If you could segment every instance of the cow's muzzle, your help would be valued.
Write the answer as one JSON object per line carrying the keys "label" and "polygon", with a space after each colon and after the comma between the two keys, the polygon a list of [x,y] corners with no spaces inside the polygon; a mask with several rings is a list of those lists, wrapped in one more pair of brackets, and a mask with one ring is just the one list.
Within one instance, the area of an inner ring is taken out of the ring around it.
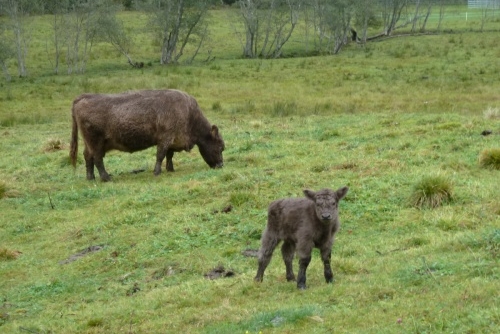
{"label": "cow's muzzle", "polygon": [[325,213],[321,214],[321,217],[323,221],[330,221],[332,219],[332,215],[329,213]]}

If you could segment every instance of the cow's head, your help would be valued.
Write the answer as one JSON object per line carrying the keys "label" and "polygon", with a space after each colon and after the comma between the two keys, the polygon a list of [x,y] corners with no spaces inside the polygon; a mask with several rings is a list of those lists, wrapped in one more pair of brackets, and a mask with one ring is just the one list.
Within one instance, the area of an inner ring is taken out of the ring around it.
{"label": "cow's head", "polygon": [[341,199],[346,195],[348,191],[348,187],[342,187],[335,191],[328,189],[324,189],[316,192],[309,190],[304,190],[304,195],[315,203],[315,209],[317,218],[322,221],[326,223],[330,221],[338,216],[338,204]]}
{"label": "cow's head", "polygon": [[212,168],[219,168],[223,167],[223,157],[222,153],[225,148],[225,144],[223,139],[219,132],[217,125],[212,125],[211,132],[199,141],[198,145],[199,149],[202,156],[206,163]]}

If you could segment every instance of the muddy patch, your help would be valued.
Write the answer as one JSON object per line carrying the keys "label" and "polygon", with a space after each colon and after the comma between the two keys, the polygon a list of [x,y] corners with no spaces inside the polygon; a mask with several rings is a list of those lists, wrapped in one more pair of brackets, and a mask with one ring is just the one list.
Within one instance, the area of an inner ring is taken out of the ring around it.
{"label": "muddy patch", "polygon": [[209,272],[204,275],[205,278],[212,280],[221,278],[232,277],[235,275],[234,271],[230,270],[231,269],[227,270],[222,266],[219,266],[213,269]]}
{"label": "muddy patch", "polygon": [[220,210],[222,211],[216,210],[215,211],[214,209],[213,214],[216,214],[220,212],[221,213],[227,213],[231,212],[233,208],[231,204],[228,205],[222,209]]}
{"label": "muddy patch", "polygon": [[258,249],[246,249],[242,251],[242,255],[246,256],[247,257],[258,257]]}
{"label": "muddy patch", "polygon": [[87,247],[87,248],[77,253],[72,255],[68,258],[64,260],[58,263],[62,265],[67,264],[73,262],[91,253],[93,253],[102,250],[104,247],[104,245],[95,245],[93,246]]}

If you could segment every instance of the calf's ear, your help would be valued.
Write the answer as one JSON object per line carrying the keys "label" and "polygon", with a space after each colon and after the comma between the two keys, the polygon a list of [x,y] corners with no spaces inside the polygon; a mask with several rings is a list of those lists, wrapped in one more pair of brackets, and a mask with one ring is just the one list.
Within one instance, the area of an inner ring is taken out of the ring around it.
{"label": "calf's ear", "polygon": [[349,189],[347,186],[343,186],[345,187],[339,188],[336,192],[337,200],[341,200],[347,193]]}
{"label": "calf's ear", "polygon": [[312,199],[310,200],[315,201],[315,197],[316,193],[315,192],[311,190],[306,189],[304,190],[303,191],[303,192],[306,197],[307,198]]}

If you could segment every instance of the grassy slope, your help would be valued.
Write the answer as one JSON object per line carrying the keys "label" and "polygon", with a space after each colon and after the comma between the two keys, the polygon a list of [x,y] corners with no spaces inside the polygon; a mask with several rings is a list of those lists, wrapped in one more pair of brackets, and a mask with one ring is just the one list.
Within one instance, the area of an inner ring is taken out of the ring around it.
{"label": "grassy slope", "polygon": [[[499,146],[500,119],[485,119],[482,112],[489,107],[498,108],[499,73],[497,33],[466,33],[397,39],[372,44],[365,50],[350,46],[340,56],[270,60],[238,60],[236,56],[218,57],[211,64],[162,68],[155,64],[140,70],[131,70],[125,65],[108,65],[119,56],[103,49],[84,76],[51,75],[42,61],[32,71],[43,74],[24,81],[17,79],[0,92],[1,147],[0,180],[5,184],[8,197],[1,199],[0,248],[23,252],[16,260],[0,259],[0,331],[69,332],[214,332],[318,332],[487,332],[498,326],[498,262],[500,211],[498,171],[479,169],[477,161],[480,150]],[[107,169],[116,177],[114,183],[86,182],[82,160],[75,173],[67,161],[71,99],[85,90],[102,92],[166,87],[182,88],[197,97],[209,119],[220,126],[227,145],[224,170],[209,170],[196,150],[173,157],[177,172],[153,177],[154,148],[131,155],[112,151],[106,158]],[[334,247],[333,266],[337,282],[326,286],[317,252],[308,271],[309,290],[300,292],[284,280],[284,269],[278,249],[262,284],[254,284],[255,259],[242,256],[241,250],[258,247],[269,201],[286,196],[301,196],[302,188],[338,187],[347,184],[352,188],[341,208],[342,230]],[[453,181],[454,202],[434,210],[415,210],[406,204],[414,184],[426,175],[445,175]],[[210,281],[202,276],[219,264],[236,272],[235,277]],[[67,264],[58,263],[91,245],[104,245],[104,249]],[[227,48],[231,29],[220,27],[213,39],[220,51]],[[154,45],[146,43],[141,57],[153,60]],[[52,142],[63,141],[65,149],[45,152]],[[486,128],[496,131],[486,138],[478,134]],[[213,213],[232,203],[231,213]],[[41,45],[33,52],[42,58],[44,50]],[[146,168],[146,173],[130,174],[136,168]]]}

